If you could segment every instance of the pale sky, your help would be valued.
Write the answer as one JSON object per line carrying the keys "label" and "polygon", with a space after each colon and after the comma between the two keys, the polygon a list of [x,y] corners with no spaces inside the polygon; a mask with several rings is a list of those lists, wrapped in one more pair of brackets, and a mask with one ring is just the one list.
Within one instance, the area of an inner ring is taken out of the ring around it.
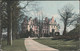
{"label": "pale sky", "polygon": [[[63,25],[61,21],[60,22],[60,17],[58,12],[58,8],[59,9],[63,8],[66,4],[70,4],[74,6],[74,12],[78,14],[79,12],[79,1],[34,1],[38,3],[38,7],[42,8],[42,11],[45,16],[45,17],[52,18],[53,15],[54,17],[54,18],[57,22],[58,23],[60,24],[61,30],[60,28],[60,33],[62,33],[63,29]],[[67,29],[69,30],[73,29],[71,28],[73,27],[69,28]],[[30,13],[33,15],[34,15],[34,12]],[[30,16],[34,18],[36,16]]]}

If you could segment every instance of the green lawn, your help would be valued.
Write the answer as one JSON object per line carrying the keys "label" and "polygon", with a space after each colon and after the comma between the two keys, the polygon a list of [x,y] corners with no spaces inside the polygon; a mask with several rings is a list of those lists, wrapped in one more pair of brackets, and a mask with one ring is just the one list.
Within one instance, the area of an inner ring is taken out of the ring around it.
{"label": "green lawn", "polygon": [[10,46],[5,45],[7,44],[6,40],[1,43],[3,44],[2,47],[3,51],[26,51],[26,49],[24,43],[24,39],[16,39],[18,40],[13,40],[13,44],[14,45]]}
{"label": "green lawn", "polygon": [[76,50],[80,47],[78,47],[80,41],[71,40],[65,41],[67,40],[53,40],[49,38],[44,38],[46,39],[41,38],[43,39],[33,39],[36,41],[45,45],[49,46],[53,48],[60,49],[58,50],[63,51],[68,50],[66,51]]}

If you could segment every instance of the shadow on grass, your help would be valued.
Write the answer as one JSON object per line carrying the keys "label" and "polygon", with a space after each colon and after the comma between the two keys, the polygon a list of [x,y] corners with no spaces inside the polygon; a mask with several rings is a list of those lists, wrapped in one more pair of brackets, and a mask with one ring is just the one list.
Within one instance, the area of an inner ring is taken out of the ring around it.
{"label": "shadow on grass", "polygon": [[16,39],[18,40],[13,40],[13,45],[12,46],[8,46],[7,43],[7,41],[5,39],[2,43],[2,47],[3,51],[26,51],[26,49],[24,43],[24,39]]}

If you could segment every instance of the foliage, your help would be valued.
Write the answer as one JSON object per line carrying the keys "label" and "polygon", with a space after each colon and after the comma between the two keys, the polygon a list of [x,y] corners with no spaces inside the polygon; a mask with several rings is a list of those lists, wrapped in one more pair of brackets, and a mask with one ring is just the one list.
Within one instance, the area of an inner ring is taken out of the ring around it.
{"label": "foliage", "polygon": [[27,38],[27,34],[25,33],[21,33],[20,36],[20,38]]}
{"label": "foliage", "polygon": [[76,36],[80,34],[80,27],[78,27],[70,31],[67,35],[69,35]]}
{"label": "foliage", "polygon": [[75,40],[76,38],[79,39],[80,35],[80,25],[76,25],[76,28],[75,28],[66,34],[66,35],[74,38]]}

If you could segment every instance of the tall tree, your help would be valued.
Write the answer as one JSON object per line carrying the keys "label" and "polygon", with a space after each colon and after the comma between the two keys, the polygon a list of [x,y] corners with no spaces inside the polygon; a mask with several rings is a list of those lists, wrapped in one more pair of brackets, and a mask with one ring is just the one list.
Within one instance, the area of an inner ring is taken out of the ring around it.
{"label": "tall tree", "polygon": [[3,21],[4,19],[5,17],[6,19],[5,14],[6,16],[5,12],[6,8],[5,10],[6,5],[5,2],[1,1],[0,2],[0,44],[2,40],[2,28],[6,26],[4,25],[3,25],[5,21]]}
{"label": "tall tree", "polygon": [[77,16],[73,11],[74,8],[73,5],[69,4],[70,5],[65,5],[61,10],[57,10],[59,11],[59,15],[61,16],[61,20],[63,21],[64,26],[63,35],[66,35],[67,31],[66,28],[67,30],[67,26],[68,27],[74,23],[75,20],[76,22]]}
{"label": "tall tree", "polygon": [[[28,1],[26,5],[25,3],[25,6],[21,8],[17,7],[19,6],[19,1],[12,1],[8,0],[7,3],[7,8],[8,20],[8,29],[7,33],[8,31],[7,38],[7,43],[8,45],[12,45],[12,32],[14,36],[16,39],[17,35],[17,31],[18,25],[18,21],[17,21],[20,15],[20,9],[24,9],[28,4],[29,3]],[[13,24],[13,25],[12,26],[12,24]],[[12,31],[12,30],[13,30],[14,31]],[[14,32],[15,32],[15,33],[14,34]]]}
{"label": "tall tree", "polygon": [[[1,17],[2,11],[1,13],[2,9],[2,2],[0,2],[0,11],[1,9],[0,14],[0,46],[1,46],[1,42],[2,34],[1,23]],[[0,48],[1,48],[2,47],[0,47]]]}
{"label": "tall tree", "polygon": [[[2,0],[5,1],[5,3],[4,4],[6,7],[4,7],[5,8],[4,11],[2,13],[4,13],[4,14],[2,14],[3,15],[3,18],[2,18],[2,25],[3,25],[3,27],[6,27],[7,28],[7,45],[12,45],[12,33],[14,38],[17,38],[18,26],[19,25],[19,21],[20,21],[24,13],[21,10],[24,10],[29,5],[29,3],[31,3],[31,1],[28,1],[24,5],[23,7],[20,7],[20,5],[19,4],[21,3],[19,1],[11,1],[11,0],[7,0],[6,2],[5,0]],[[6,24],[5,23],[6,23]],[[6,26],[5,26],[6,25]]]}
{"label": "tall tree", "polygon": [[13,3],[9,0],[7,2],[7,8],[8,20],[8,24],[7,37],[7,45],[12,45],[12,12],[11,14],[12,9],[11,4]]}
{"label": "tall tree", "polygon": [[19,5],[19,1],[13,1],[12,8],[13,8],[12,13],[12,25],[13,23],[12,28],[13,32],[12,30],[13,38],[13,39],[17,38],[18,26],[18,18],[20,18],[20,7],[17,5]]}

